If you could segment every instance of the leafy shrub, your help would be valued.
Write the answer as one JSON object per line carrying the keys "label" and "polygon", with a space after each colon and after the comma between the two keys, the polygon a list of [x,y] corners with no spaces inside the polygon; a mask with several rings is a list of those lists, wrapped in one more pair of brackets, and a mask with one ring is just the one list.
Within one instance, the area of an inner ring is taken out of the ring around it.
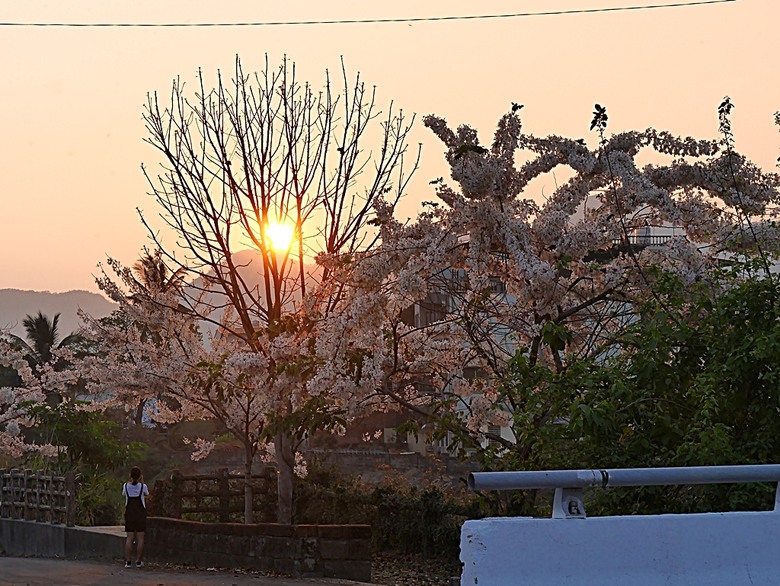
{"label": "leafy shrub", "polygon": [[294,518],[296,523],[330,524],[358,523],[371,525],[373,546],[379,551],[421,555],[428,558],[439,558],[452,561],[458,559],[460,535],[460,526],[474,509],[473,502],[460,500],[440,487],[432,486],[421,488],[403,483],[388,481],[378,486],[365,485],[358,479],[349,477],[327,468],[313,467],[305,479],[299,480],[294,498]]}
{"label": "leafy shrub", "polygon": [[87,403],[76,401],[54,405],[46,404],[32,405],[27,413],[35,420],[38,440],[48,442],[60,448],[56,461],[51,461],[32,455],[26,464],[32,468],[62,474],[73,470],[76,476],[76,508],[75,521],[77,525],[113,525],[120,521],[124,504],[120,489],[125,466],[140,453],[141,445],[136,443],[126,444],[119,440],[120,425],[105,419],[102,413],[89,410]]}

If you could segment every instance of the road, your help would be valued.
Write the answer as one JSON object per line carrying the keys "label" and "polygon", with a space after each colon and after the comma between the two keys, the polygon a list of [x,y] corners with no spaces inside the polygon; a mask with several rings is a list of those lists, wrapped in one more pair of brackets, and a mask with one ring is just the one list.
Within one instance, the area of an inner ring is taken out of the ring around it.
{"label": "road", "polygon": [[0,585],[5,586],[208,586],[328,586],[345,585],[358,586],[363,583],[336,579],[298,579],[283,577],[273,577],[228,571],[214,571],[179,568],[168,568],[158,565],[147,566],[140,569],[125,569],[121,561],[112,562],[89,560],[65,560],[34,558],[0,557]]}

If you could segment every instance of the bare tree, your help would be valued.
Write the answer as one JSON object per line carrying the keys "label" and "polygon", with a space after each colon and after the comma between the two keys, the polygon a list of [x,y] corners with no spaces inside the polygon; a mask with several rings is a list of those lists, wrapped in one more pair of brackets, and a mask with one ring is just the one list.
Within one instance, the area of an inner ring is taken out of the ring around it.
{"label": "bare tree", "polygon": [[[146,141],[162,155],[161,172],[144,171],[164,221],[176,236],[176,243],[165,242],[145,215],[140,215],[171,274],[186,272],[190,285],[182,290],[179,308],[225,336],[240,340],[243,350],[261,356],[268,364],[269,384],[255,391],[265,396],[269,406],[262,428],[273,440],[279,471],[279,522],[291,523],[294,455],[306,427],[339,401],[326,390],[310,385],[318,363],[308,353],[316,339],[316,326],[340,302],[342,292],[327,268],[314,267],[316,256],[341,257],[366,251],[374,245],[378,234],[369,225],[376,205],[395,206],[411,174],[404,169],[407,136],[413,121],[391,107],[384,114],[377,109],[375,91],[366,88],[359,76],[351,82],[342,64],[341,91],[335,91],[328,73],[320,91],[297,79],[295,65],[286,59],[277,69],[266,65],[260,74],[247,75],[237,57],[232,78],[227,80],[220,71],[211,90],[201,72],[193,95],[178,78],[173,84],[169,101],[163,106],[156,92],[148,97],[144,117],[148,134]],[[287,229],[293,240],[279,243],[274,231]],[[363,151],[367,139],[377,140],[373,151]],[[251,489],[247,484],[247,507],[251,507]]]}

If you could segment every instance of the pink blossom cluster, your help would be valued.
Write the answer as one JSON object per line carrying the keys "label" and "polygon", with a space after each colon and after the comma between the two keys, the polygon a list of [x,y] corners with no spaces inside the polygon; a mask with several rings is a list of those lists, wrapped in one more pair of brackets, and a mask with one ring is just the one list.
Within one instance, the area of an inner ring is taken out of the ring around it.
{"label": "pink blossom cluster", "polygon": [[[615,134],[591,150],[584,140],[523,135],[517,112],[501,117],[492,144],[482,146],[475,129],[463,125],[454,130],[441,118],[429,115],[423,121],[443,142],[453,184],[435,180],[438,201],[428,205],[414,222],[401,223],[380,207],[377,212],[382,245],[361,257],[321,257],[320,262],[333,269],[353,289],[339,316],[333,316],[317,349],[334,362],[330,380],[345,379],[340,385],[364,386],[371,404],[393,403],[424,412],[435,408],[457,412],[466,428],[474,432],[505,423],[514,408],[498,390],[509,359],[518,352],[560,371],[571,356],[598,356],[611,336],[629,321],[633,305],[653,287],[650,267],[677,272],[688,284],[704,278],[726,251],[748,250],[758,237],[768,255],[780,251],[776,220],[780,191],[780,176],[766,173],[718,141],[680,138],[653,129]],[[446,311],[431,323],[411,323],[401,317],[411,307],[425,308],[437,294],[447,298]],[[674,228],[674,237],[643,246],[628,245],[645,226],[662,232]],[[556,171],[569,178],[547,195],[534,191],[542,179]],[[566,333],[560,345],[551,344],[544,334],[552,326]],[[640,166],[636,158],[644,151],[652,151],[659,162]],[[516,165],[522,153],[527,162]]]}
{"label": "pink blossom cluster", "polygon": [[46,457],[56,456],[57,451],[55,447],[48,444],[25,443],[21,428],[30,427],[33,423],[27,415],[27,406],[43,402],[46,396],[41,381],[35,374],[25,358],[23,352],[18,349],[6,338],[0,336],[0,366],[13,369],[18,373],[22,383],[19,387],[0,387],[0,452],[18,458],[26,452],[35,451]]}

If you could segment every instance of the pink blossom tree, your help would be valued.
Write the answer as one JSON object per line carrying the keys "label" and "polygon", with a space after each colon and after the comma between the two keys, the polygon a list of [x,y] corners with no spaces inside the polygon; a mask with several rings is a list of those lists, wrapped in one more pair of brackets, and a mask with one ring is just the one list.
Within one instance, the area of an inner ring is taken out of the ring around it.
{"label": "pink blossom tree", "polygon": [[18,339],[13,335],[0,334],[0,366],[11,369],[17,373],[21,384],[14,386],[0,387],[0,452],[17,458],[28,452],[37,452],[47,457],[53,457],[57,455],[58,448],[48,443],[35,443],[24,440],[23,428],[35,427],[35,419],[30,415],[32,407],[46,403],[47,397],[53,394],[61,395],[78,382],[78,376],[72,371],[54,367],[59,360],[77,361],[75,356],[65,348],[53,349],[51,360],[36,365],[34,370],[29,364],[28,349],[18,344]]}
{"label": "pink blossom tree", "polygon": [[[340,320],[331,319],[329,341],[339,340],[342,359],[340,371],[334,366],[333,379],[360,377],[377,406],[398,405],[438,419],[442,431],[454,431],[474,447],[491,438],[509,450],[518,442],[517,429],[511,438],[488,432],[489,425],[511,426],[529,410],[528,399],[519,400],[502,386],[512,359],[519,357],[531,368],[539,364],[558,374],[577,358],[597,357],[611,351],[616,334],[634,319],[634,303],[652,294],[656,269],[675,271],[686,284],[708,278],[709,268],[729,254],[762,250],[771,259],[778,249],[777,209],[779,176],[765,173],[734,151],[728,124],[729,102],[724,100],[721,109],[721,140],[695,140],[653,130],[606,135],[607,110],[597,105],[591,129],[598,131],[599,145],[591,149],[584,140],[550,136],[541,138],[522,134],[518,106],[500,119],[492,144],[482,146],[474,129],[463,125],[453,131],[442,118],[427,116],[424,123],[442,140],[455,188],[441,179],[435,181],[437,197],[413,223],[402,223],[393,218],[391,207],[377,207],[377,223],[381,225],[381,245],[360,257],[323,256],[322,262],[339,270],[341,279],[353,287]],[[545,408],[542,386],[530,395],[540,404],[531,428],[549,424],[556,410]],[[652,228],[667,236],[653,240],[646,235]],[[655,162],[639,166],[640,154]],[[416,319],[410,319],[408,308],[417,306]]]}
{"label": "pink blossom tree", "polygon": [[[80,367],[90,381],[88,391],[105,408],[123,408],[137,418],[139,411],[153,422],[165,425],[187,420],[216,420],[242,444],[244,451],[244,471],[246,478],[250,478],[257,455],[267,455],[268,429],[275,404],[271,397],[256,391],[269,383],[270,373],[262,356],[247,352],[239,339],[208,327],[195,314],[178,304],[182,297],[182,287],[155,288],[138,279],[135,271],[109,258],[110,276],[104,272],[98,280],[99,285],[120,307],[111,317],[97,320],[85,315],[85,334],[100,351],[81,361]],[[215,444],[210,438],[187,438],[193,445],[192,460],[198,460],[207,456]],[[251,482],[245,482],[245,522],[252,521],[252,497]]]}
{"label": "pink blossom tree", "polygon": [[[375,95],[358,79],[351,83],[343,71],[343,91],[334,91],[328,75],[321,90],[297,81],[295,66],[285,60],[280,67],[248,76],[237,59],[231,80],[219,73],[211,90],[202,73],[192,95],[179,80],[174,82],[169,101],[162,105],[156,93],[149,97],[144,116],[148,133],[146,140],[162,158],[159,174],[144,169],[160,214],[176,242],[164,242],[156,228],[141,215],[169,273],[181,276],[188,283],[174,294],[156,293],[141,300],[127,268],[112,263],[125,283],[121,287],[108,278],[100,279],[101,287],[117,300],[132,294],[135,302],[124,304],[135,325],[122,333],[124,349],[113,364],[122,371],[131,363],[149,375],[126,381],[125,392],[137,398],[161,391],[176,398],[186,416],[198,413],[218,418],[240,434],[247,447],[247,471],[257,446],[272,444],[278,470],[278,522],[291,523],[296,448],[306,430],[326,423],[350,401],[343,390],[311,384],[327,361],[313,352],[322,326],[345,293],[330,267],[313,267],[313,257],[318,253],[348,257],[372,249],[377,232],[368,225],[377,205],[393,207],[408,180],[403,164],[410,122],[391,106],[384,115],[377,109]],[[155,344],[141,338],[143,329],[155,333]],[[246,521],[251,519],[251,496],[247,491]],[[277,235],[286,231],[291,239],[282,243]],[[104,334],[110,348],[115,331]],[[373,151],[366,152],[368,140],[375,140]]]}

